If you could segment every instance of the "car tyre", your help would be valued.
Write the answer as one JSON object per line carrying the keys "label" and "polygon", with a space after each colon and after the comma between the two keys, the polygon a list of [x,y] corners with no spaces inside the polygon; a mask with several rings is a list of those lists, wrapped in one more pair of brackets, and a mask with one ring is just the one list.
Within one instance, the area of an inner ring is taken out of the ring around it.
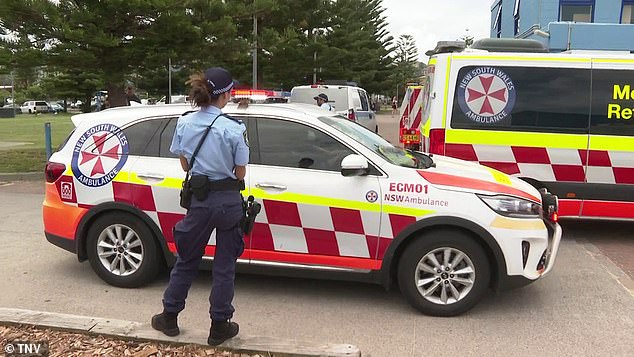
{"label": "car tyre", "polygon": [[96,219],[88,230],[86,245],[88,258],[93,269],[98,276],[106,282],[114,286],[125,288],[135,288],[151,282],[158,272],[162,270],[162,262],[159,257],[159,249],[153,234],[147,225],[135,216],[121,212],[113,212],[104,215]]}
{"label": "car tyre", "polygon": [[405,248],[398,265],[398,279],[400,290],[411,305],[426,315],[447,317],[459,315],[469,310],[479,302],[488,289],[491,277],[490,263],[484,250],[469,234],[456,230],[443,229],[427,232],[419,237]]}

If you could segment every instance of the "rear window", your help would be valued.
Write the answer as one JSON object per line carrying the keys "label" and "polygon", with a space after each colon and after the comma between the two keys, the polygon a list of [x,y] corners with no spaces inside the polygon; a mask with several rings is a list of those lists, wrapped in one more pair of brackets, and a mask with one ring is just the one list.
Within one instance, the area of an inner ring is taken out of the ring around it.
{"label": "rear window", "polygon": [[465,129],[496,130],[571,133],[587,133],[589,128],[591,96],[590,98],[591,71],[583,69],[561,68],[469,66],[467,66],[459,70],[454,97],[451,127]]}
{"label": "rear window", "polygon": [[47,106],[49,105],[45,102],[36,102],[36,106]]}
{"label": "rear window", "polygon": [[329,101],[328,103],[334,107],[336,111],[344,111],[349,108],[348,99],[348,90],[344,87],[323,86],[318,88],[312,88],[306,87],[294,88],[291,93],[291,103],[299,103],[316,104],[316,102],[313,98],[321,93],[327,94]]}

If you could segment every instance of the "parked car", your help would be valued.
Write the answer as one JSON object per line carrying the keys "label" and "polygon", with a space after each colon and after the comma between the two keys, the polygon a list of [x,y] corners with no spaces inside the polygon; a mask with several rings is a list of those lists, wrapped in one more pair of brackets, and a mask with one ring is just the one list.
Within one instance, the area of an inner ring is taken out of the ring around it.
{"label": "parked car", "polygon": [[47,102],[45,101],[27,101],[22,104],[21,108],[21,112],[24,113],[45,113],[49,112],[49,106]]}
{"label": "parked car", "polygon": [[9,109],[14,109],[14,110],[16,114],[20,114],[22,113],[21,108],[21,106],[17,104],[7,104],[2,107],[2,108]]}
{"label": "parked car", "polygon": [[378,133],[378,124],[375,113],[372,111],[367,93],[364,89],[358,87],[343,85],[307,85],[305,86],[297,86],[292,88],[289,102],[294,103],[300,103],[315,104],[316,102],[314,98],[320,94],[326,94],[328,98],[328,103],[334,108],[335,112],[348,118],[349,120],[357,122],[373,132]]}
{"label": "parked car", "polygon": [[64,110],[63,106],[56,102],[50,102],[48,103],[49,107],[49,111],[53,113],[57,113],[65,111]]}
{"label": "parked car", "polygon": [[[250,235],[245,238],[245,249],[237,263],[266,273],[265,267],[281,267],[296,275],[311,272],[344,274],[347,279],[359,278],[389,287],[397,280],[401,291],[413,306],[429,315],[452,316],[467,311],[483,297],[489,287],[501,289],[530,284],[552,271],[561,238],[561,228],[556,222],[557,198],[527,183],[480,165],[442,156],[430,156],[397,148],[376,134],[332,112],[302,104],[258,104],[246,106],[228,105],[223,111],[245,123],[251,147],[245,193],[252,194],[263,206]],[[169,149],[178,119],[191,105],[176,105],[124,107],[72,117],[75,129],[46,165],[46,193],[43,205],[44,232],[48,241],[77,255],[80,261],[89,260],[96,274],[110,284],[121,287],[136,287],[151,282],[164,265],[174,264],[176,251],[172,228],[185,214],[178,201],[184,175],[180,161]],[[212,260],[216,236],[212,233],[203,260]]]}

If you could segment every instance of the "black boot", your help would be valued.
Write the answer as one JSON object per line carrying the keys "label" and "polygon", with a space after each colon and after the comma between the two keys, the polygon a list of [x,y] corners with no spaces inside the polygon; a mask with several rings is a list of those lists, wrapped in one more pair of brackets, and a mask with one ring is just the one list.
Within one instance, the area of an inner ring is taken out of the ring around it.
{"label": "black boot", "polygon": [[151,322],[152,327],[156,330],[160,331],[166,335],[171,337],[179,335],[180,331],[177,322],[177,313],[163,312],[153,316]]}
{"label": "black boot", "polygon": [[227,321],[219,321],[215,320],[217,321],[212,321],[212,325],[210,330],[210,334],[208,338],[208,345],[216,346],[233,337],[237,335],[239,331],[239,326],[237,323],[226,320]]}

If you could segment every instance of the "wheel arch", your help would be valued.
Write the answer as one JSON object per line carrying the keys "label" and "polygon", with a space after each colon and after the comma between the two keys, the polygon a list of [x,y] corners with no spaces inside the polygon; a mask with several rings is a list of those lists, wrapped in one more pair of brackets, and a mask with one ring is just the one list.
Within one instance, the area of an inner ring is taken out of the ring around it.
{"label": "wheel arch", "polygon": [[122,212],[130,214],[141,220],[151,231],[163,254],[164,262],[169,266],[173,265],[175,258],[168,247],[161,230],[151,218],[145,213],[132,205],[116,202],[108,202],[93,207],[82,217],[75,234],[75,247],[78,259],[81,262],[87,260],[86,240],[89,229],[92,223],[99,218],[109,213],[116,212]]}
{"label": "wheel arch", "polygon": [[446,228],[460,230],[470,235],[483,247],[491,264],[491,285],[497,288],[499,283],[507,274],[505,258],[501,249],[491,234],[482,227],[471,221],[459,217],[443,216],[437,216],[415,222],[407,227],[397,235],[387,249],[383,258],[380,274],[380,283],[387,288],[391,288],[396,280],[396,274],[398,270],[398,263],[402,254],[410,243],[417,239],[420,234],[434,230]]}

